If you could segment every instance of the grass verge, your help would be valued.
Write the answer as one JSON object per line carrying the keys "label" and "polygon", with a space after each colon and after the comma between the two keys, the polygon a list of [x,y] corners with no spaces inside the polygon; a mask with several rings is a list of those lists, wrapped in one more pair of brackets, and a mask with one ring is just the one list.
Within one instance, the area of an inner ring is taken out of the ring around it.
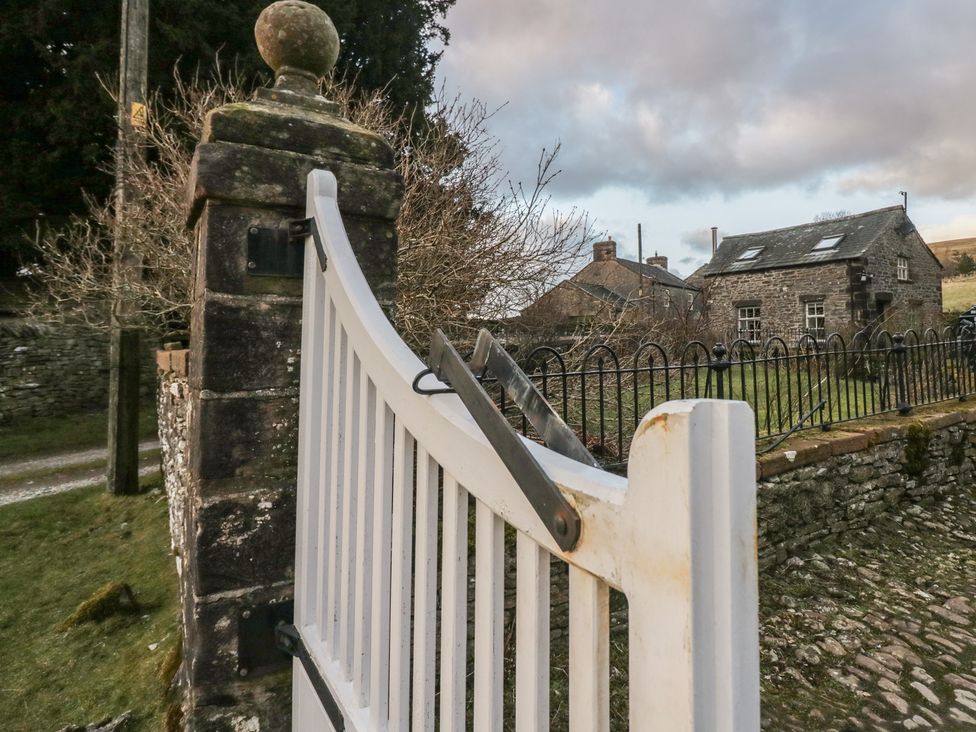
{"label": "grass verge", "polygon": [[[18,420],[12,424],[0,426],[0,461],[13,460],[105,446],[107,439],[107,412],[103,410],[55,417],[42,417]],[[157,433],[157,417],[155,405],[150,403],[140,405],[139,420],[140,424],[139,433],[141,439],[154,437]]]}
{"label": "grass verge", "polygon": [[[177,580],[169,543],[166,503],[158,493],[131,497],[114,497],[95,487],[0,507],[0,655],[4,660],[0,691],[0,728],[8,732],[55,730],[69,724],[86,724],[133,709],[134,722],[126,729],[141,732],[161,730],[167,701],[168,678],[162,676],[168,655],[179,640]],[[81,622],[66,630],[58,629],[82,604],[110,582],[123,582],[130,586],[140,609],[136,612],[123,603],[105,618]]]}

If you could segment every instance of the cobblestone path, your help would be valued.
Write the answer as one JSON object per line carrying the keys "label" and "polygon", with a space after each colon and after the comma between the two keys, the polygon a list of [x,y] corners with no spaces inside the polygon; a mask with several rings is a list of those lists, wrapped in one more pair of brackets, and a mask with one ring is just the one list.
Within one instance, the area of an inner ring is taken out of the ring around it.
{"label": "cobblestone path", "polygon": [[932,503],[906,506],[886,517],[880,517],[872,528],[791,560],[760,575],[763,730],[976,730],[976,492]]}

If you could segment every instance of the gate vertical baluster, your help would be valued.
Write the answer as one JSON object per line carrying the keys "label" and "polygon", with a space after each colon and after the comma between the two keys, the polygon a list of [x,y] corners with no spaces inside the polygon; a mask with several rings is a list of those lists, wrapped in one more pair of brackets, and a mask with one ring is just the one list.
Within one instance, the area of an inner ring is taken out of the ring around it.
{"label": "gate vertical baluster", "polygon": [[486,505],[477,499],[476,504],[476,552],[474,670],[474,732],[501,732],[503,724],[503,654],[504,574],[504,522]]}
{"label": "gate vertical baluster", "polygon": [[466,712],[468,545],[468,495],[452,476],[445,475],[444,484],[443,513],[442,590],[440,674],[440,732],[464,732]]}
{"label": "gate vertical baluster", "polygon": [[397,419],[394,455],[392,543],[390,649],[389,732],[408,732],[410,721],[412,574],[414,463],[415,439]]}
{"label": "gate vertical baluster", "polygon": [[370,637],[372,660],[370,667],[369,697],[371,708],[371,722],[378,730],[381,724],[385,725],[390,714],[389,699],[391,658],[390,643],[392,596],[391,585],[392,543],[392,529],[395,435],[396,431],[393,415],[378,390],[375,401],[376,449],[374,463],[374,509],[372,525],[373,559],[372,587],[371,592],[373,598]]}

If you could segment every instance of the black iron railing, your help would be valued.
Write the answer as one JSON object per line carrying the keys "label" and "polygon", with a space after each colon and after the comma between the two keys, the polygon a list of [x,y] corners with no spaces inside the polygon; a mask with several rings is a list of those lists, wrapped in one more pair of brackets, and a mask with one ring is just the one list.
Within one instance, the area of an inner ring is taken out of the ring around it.
{"label": "black iron railing", "polygon": [[[624,463],[634,430],[646,412],[667,400],[690,398],[744,399],[754,410],[757,437],[763,444],[797,429],[828,428],[834,424],[889,412],[909,413],[913,407],[976,395],[976,331],[965,326],[937,332],[931,328],[920,334],[912,330],[902,334],[860,332],[848,341],[837,333],[820,338],[805,333],[791,347],[783,337],[774,337],[759,345],[743,339],[710,347],[700,341],[692,341],[675,354],[656,343],[647,343],[625,358],[608,345],[595,345],[575,360],[549,345],[535,348],[520,364],[559,415],[574,429],[591,452],[604,464]],[[501,410],[526,434],[532,436],[532,429],[489,378],[484,382]]]}

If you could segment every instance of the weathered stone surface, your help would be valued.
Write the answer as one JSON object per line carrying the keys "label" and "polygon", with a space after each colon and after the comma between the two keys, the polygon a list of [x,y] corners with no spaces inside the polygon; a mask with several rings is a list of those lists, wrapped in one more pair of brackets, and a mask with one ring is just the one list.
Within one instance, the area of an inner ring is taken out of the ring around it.
{"label": "weathered stone surface", "polygon": [[[235,492],[240,490],[240,479],[294,482],[297,468],[297,395],[260,394],[241,396],[227,396],[207,395],[204,399],[193,393],[191,404],[194,414],[190,430],[190,466],[193,479],[201,482],[198,489],[207,496],[217,492]],[[205,449],[194,447],[203,444]]]}
{"label": "weathered stone surface", "polygon": [[304,154],[319,159],[327,159],[363,165],[392,169],[394,165],[393,151],[383,138],[340,117],[283,105],[271,105],[254,102],[242,102],[225,106],[212,111],[206,118],[202,139],[206,143],[222,142],[243,144]]}
{"label": "weathered stone surface", "polygon": [[212,702],[226,695],[232,699],[243,691],[243,687],[252,686],[255,675],[249,670],[242,674],[242,667],[239,661],[240,622],[244,611],[271,602],[283,602],[292,599],[292,590],[289,582],[276,586],[256,588],[245,594],[210,597],[196,597],[190,613],[186,665],[191,686],[201,689]]}
{"label": "weathered stone surface", "polygon": [[402,183],[399,174],[395,171],[280,150],[273,150],[219,142],[199,144],[194,155],[189,182],[191,202],[190,222],[195,223],[205,201],[218,201],[243,205],[263,205],[271,207],[299,206],[304,201],[307,175],[314,169],[327,169],[334,173],[338,181],[338,198],[341,211],[361,216],[394,220],[399,207]]}
{"label": "weathered stone surface", "polygon": [[286,486],[278,489],[254,491],[246,494],[209,500],[194,509],[192,527],[196,536],[191,557],[195,593],[200,596],[221,592],[294,580],[295,532],[296,507],[294,486]]}
{"label": "weathered stone surface", "polygon": [[209,297],[194,312],[193,331],[196,336],[191,345],[195,367],[190,382],[194,388],[219,392],[298,388],[300,366],[301,300],[242,298],[221,298]]}
{"label": "weathered stone surface", "polygon": [[338,34],[329,16],[318,6],[299,0],[284,0],[270,4],[261,12],[255,26],[255,37],[260,54],[264,60],[275,72],[276,76],[280,77],[290,72],[306,76],[313,80],[326,75],[331,71],[338,57],[340,45]]}

